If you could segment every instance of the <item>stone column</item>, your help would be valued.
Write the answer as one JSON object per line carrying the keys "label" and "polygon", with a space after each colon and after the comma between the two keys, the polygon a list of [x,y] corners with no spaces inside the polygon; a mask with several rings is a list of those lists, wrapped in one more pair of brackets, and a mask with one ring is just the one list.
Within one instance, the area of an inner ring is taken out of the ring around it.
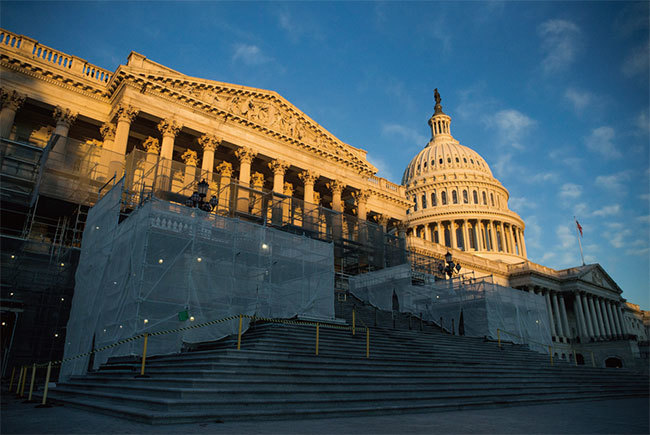
{"label": "stone column", "polygon": [[498,246],[496,240],[496,230],[495,226],[494,221],[489,221],[489,225],[490,231],[489,230],[490,236],[491,251],[496,252],[498,252]]}
{"label": "stone column", "polygon": [[508,224],[508,234],[507,232],[509,242],[510,252],[511,254],[516,255],[515,245],[514,240],[513,232],[513,228],[512,224]]}
{"label": "stone column", "polygon": [[621,337],[622,337],[624,333],[623,330],[620,320],[619,316],[617,314],[617,303],[613,301],[612,301],[611,305],[611,309],[613,316],[615,322],[617,327],[617,332],[620,338]]}
{"label": "stone column", "polygon": [[604,334],[601,333],[600,325],[598,320],[597,315],[594,304],[593,298],[590,296],[588,297],[589,309],[591,314],[593,327],[594,329],[595,338],[601,338]]}
{"label": "stone column", "polygon": [[558,295],[560,310],[561,317],[566,338],[572,338],[572,336],[568,321],[568,315],[567,317],[566,307],[563,295],[559,294],[561,295]]}
{"label": "stone column", "polygon": [[231,163],[224,161],[215,167],[216,172],[220,174],[219,197],[219,209],[227,212],[231,211],[230,197],[231,179],[233,171]]}
{"label": "stone column", "polygon": [[174,140],[181,128],[174,120],[161,120],[157,126],[162,135],[162,140],[158,172],[158,187],[163,190],[169,190],[171,186],[171,180],[173,156]]}
{"label": "stone column", "polygon": [[272,171],[274,175],[273,184],[273,192],[276,193],[282,194],[284,189],[284,176],[289,164],[283,161],[277,159],[269,162],[268,166]]}
{"label": "stone column", "polygon": [[237,211],[247,213],[249,212],[248,208],[250,196],[250,173],[251,163],[256,154],[251,148],[245,147],[239,147],[234,153],[240,162],[239,173],[239,177],[236,195],[237,201]]}
{"label": "stone column", "polygon": [[63,108],[60,106],[56,106],[53,112],[53,116],[56,122],[56,127],[52,135],[59,135],[59,137],[53,148],[53,152],[62,156],[64,165],[70,165],[74,159],[74,155],[71,151],[67,149],[68,137],[69,129],[72,123],[75,121],[78,114],[68,109]]}
{"label": "stone column", "polygon": [[405,239],[406,235],[406,231],[407,227],[405,223],[402,221],[401,220],[398,224],[397,229],[398,227],[398,237],[401,239]]}
{"label": "stone column", "polygon": [[380,214],[379,216],[378,214],[378,222],[381,226],[383,229],[384,233],[388,232],[387,231],[387,226],[389,221],[389,217],[388,216],[384,214]]}
{"label": "stone column", "polygon": [[449,231],[450,233],[450,237],[451,247],[455,249],[459,248],[458,247],[456,234],[455,221],[451,220],[449,225],[450,229]]}
{"label": "stone column", "polygon": [[0,112],[0,137],[4,138],[8,138],[11,132],[14,123],[16,111],[24,104],[26,97],[18,92],[14,91],[7,92],[1,89],[0,90],[0,98],[2,102],[2,108]]}
{"label": "stone column", "polygon": [[612,336],[618,337],[620,334],[614,319],[609,300],[606,300],[604,305],[606,313],[607,313],[608,320],[611,327]]}
{"label": "stone column", "polygon": [[103,143],[98,164],[97,173],[100,178],[106,179],[109,172],[109,168],[110,162],[113,160],[115,133],[116,128],[114,123],[104,123],[100,128],[100,133],[103,138]]}
{"label": "stone column", "polygon": [[577,316],[580,331],[579,333],[582,338],[589,338],[589,334],[588,330],[586,326],[585,318],[585,314],[582,305],[581,298],[579,293],[575,293],[574,302],[574,310]]}
{"label": "stone column", "polygon": [[560,337],[566,337],[563,327],[560,315],[558,303],[557,296],[554,292],[551,296],[554,317],[559,338]]}
{"label": "stone column", "polygon": [[496,225],[498,226],[500,231],[498,232],[500,241],[501,243],[501,251],[505,253],[506,251],[507,253],[507,248],[505,242],[505,238],[503,222],[500,222]]}
{"label": "stone column", "polygon": [[283,208],[282,206],[283,214],[283,223],[293,224],[292,207],[294,188],[292,184],[285,181],[283,189],[283,194],[290,198],[283,199]]}
{"label": "stone column", "polygon": [[527,252],[525,242],[524,234],[524,230],[522,228],[520,231],[520,241],[523,252],[523,257],[527,258]]}
{"label": "stone column", "polygon": [[595,311],[598,323],[602,338],[607,338],[609,334],[608,333],[605,327],[604,319],[602,315],[602,312],[600,308],[599,298],[594,298],[594,301]]}
{"label": "stone column", "polygon": [[428,224],[424,224],[423,232],[423,236],[424,240],[430,241],[431,239],[430,230]]}
{"label": "stone column", "polygon": [[[256,216],[264,217],[262,216],[263,206],[263,194],[256,192],[252,192],[251,195],[252,206],[250,212]],[[254,172],[251,177],[251,184],[254,190],[259,191],[263,191],[265,178],[263,174],[259,172]]]}
{"label": "stone column", "polygon": [[464,219],[463,222],[463,241],[464,251],[470,251],[471,247],[470,249],[471,244],[469,238],[468,224],[469,225],[468,219]]}
{"label": "stone column", "polygon": [[577,296],[579,296],[581,300],[581,304],[584,310],[585,319],[587,326],[588,334],[590,338],[595,339],[596,337],[595,330],[592,321],[593,317],[590,310],[587,297],[585,294],[581,293]]}
{"label": "stone column", "polygon": [[131,122],[132,122],[140,111],[129,105],[120,104],[115,110],[117,117],[117,122],[113,147],[110,157],[111,158],[107,175],[109,178],[116,174],[118,179],[124,169],[124,158],[127,148]]}
{"label": "stone column", "polygon": [[314,194],[314,186],[315,182],[320,176],[312,170],[306,170],[299,173],[298,178],[304,183],[304,211],[303,226],[309,230],[314,230],[318,218],[317,214],[319,209],[315,203]]}
{"label": "stone column", "polygon": [[332,193],[332,210],[339,212],[343,212],[343,205],[341,199],[341,195],[343,190],[345,186],[341,181],[334,180],[326,184],[329,190],[330,189]]}
{"label": "stone column", "polygon": [[211,181],[213,177],[212,175],[214,166],[214,154],[216,149],[222,141],[222,139],[214,135],[204,134],[198,140],[199,146],[200,144],[203,150],[201,172],[202,176]]}
{"label": "stone column", "polygon": [[545,299],[549,318],[550,328],[552,336],[557,338],[558,336],[556,329],[554,320],[553,313],[552,305],[549,292],[548,290],[544,290],[541,292],[543,292]]}
{"label": "stone column", "polygon": [[[183,182],[183,187],[191,186],[195,182],[200,182],[202,178],[199,176],[197,180],[197,153],[192,150],[188,149],[182,154],[181,158],[185,164],[185,170]],[[193,193],[189,189],[182,192],[183,195],[189,196]],[[209,201],[211,194],[209,191],[206,196],[205,201]],[[174,191],[178,191],[172,187]],[[213,188],[215,186],[209,186]]]}
{"label": "stone column", "polygon": [[607,333],[608,338],[610,338],[614,335],[612,327],[609,322],[609,321],[605,307],[605,303],[603,299],[599,299],[599,306],[601,314],[603,319],[603,323],[605,327],[606,335]]}

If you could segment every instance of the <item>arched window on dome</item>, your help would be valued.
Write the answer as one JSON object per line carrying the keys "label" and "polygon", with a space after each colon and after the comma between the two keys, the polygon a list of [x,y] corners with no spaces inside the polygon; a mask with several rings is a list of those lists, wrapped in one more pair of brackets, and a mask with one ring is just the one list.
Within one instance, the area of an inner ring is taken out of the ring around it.
{"label": "arched window on dome", "polygon": [[451,159],[449,156],[447,159],[448,164],[449,163],[451,163]]}
{"label": "arched window on dome", "polygon": [[460,163],[460,161],[458,157],[455,158],[456,162],[456,163]]}
{"label": "arched window on dome", "polygon": [[468,194],[467,190],[463,190],[463,203],[468,204],[469,202],[468,198]]}
{"label": "arched window on dome", "polygon": [[482,196],[483,204],[486,205],[487,205],[487,201],[486,192],[482,192]]}
{"label": "arched window on dome", "polygon": [[422,208],[425,209],[427,208],[427,199],[426,194],[422,194],[422,198],[421,205],[422,203]]}
{"label": "arched window on dome", "polygon": [[465,158],[463,158],[464,163],[467,163],[467,159]]}
{"label": "arched window on dome", "polygon": [[431,166],[432,168],[435,164],[435,159],[432,159],[431,162]]}
{"label": "arched window on dome", "polygon": [[491,203],[492,206],[495,206],[494,196],[493,193],[490,193]]}
{"label": "arched window on dome", "polygon": [[431,204],[433,207],[437,206],[437,200],[436,193],[435,191],[431,193]]}
{"label": "arched window on dome", "polygon": [[413,211],[416,212],[417,212],[418,208],[417,200],[417,196],[414,196],[413,199]]}
{"label": "arched window on dome", "polygon": [[442,191],[441,194],[441,204],[443,205],[447,205],[447,196],[446,191]]}
{"label": "arched window on dome", "polygon": [[478,204],[479,203],[477,191],[475,189],[473,192],[473,198],[474,204]]}
{"label": "arched window on dome", "polygon": [[443,160],[441,157],[439,160],[439,164],[443,164]]}
{"label": "arched window on dome", "polygon": [[452,200],[453,204],[457,204],[458,202],[458,196],[456,190],[452,190]]}
{"label": "arched window on dome", "polygon": [[425,169],[427,168],[427,163],[429,162],[425,161],[423,163],[424,170]]}

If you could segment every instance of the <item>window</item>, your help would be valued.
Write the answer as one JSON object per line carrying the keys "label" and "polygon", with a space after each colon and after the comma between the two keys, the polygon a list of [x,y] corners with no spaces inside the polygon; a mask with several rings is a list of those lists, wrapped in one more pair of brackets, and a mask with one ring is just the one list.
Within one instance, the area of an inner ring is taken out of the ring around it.
{"label": "window", "polygon": [[486,205],[487,205],[486,193],[484,192],[482,192],[482,196],[483,204]]}
{"label": "window", "polygon": [[467,159],[465,158],[463,158],[464,163],[467,163]]}
{"label": "window", "polygon": [[448,164],[449,163],[451,163],[451,159],[449,156],[447,159]]}
{"label": "window", "polygon": [[458,199],[457,192],[454,190],[452,190],[452,200],[453,204],[457,204],[458,203]]}
{"label": "window", "polygon": [[421,201],[422,207],[423,209],[427,208],[427,199],[426,194],[423,194],[422,197],[422,203]]}
{"label": "window", "polygon": [[441,193],[441,201],[442,205],[447,205],[447,196],[445,191],[444,191],[442,192]]}
{"label": "window", "polygon": [[431,166],[434,166],[435,162],[435,160],[432,160],[431,162]]}
{"label": "window", "polygon": [[468,194],[467,190],[463,190],[463,203],[467,204],[469,202],[468,199]]}
{"label": "window", "polygon": [[413,210],[415,213],[418,209],[417,201],[417,197],[415,196],[414,195],[413,200],[414,203]]}
{"label": "window", "polygon": [[478,204],[479,203],[478,198],[478,196],[477,191],[473,191],[473,198],[474,204]]}
{"label": "window", "polygon": [[439,164],[443,164],[443,160],[441,157],[439,160]]}
{"label": "window", "polygon": [[458,157],[455,158],[455,159],[458,164],[460,161]]}
{"label": "window", "polygon": [[495,204],[494,200],[494,196],[492,192],[490,195],[491,201],[491,205],[494,206]]}
{"label": "window", "polygon": [[470,161],[473,165],[474,163],[473,159],[470,159]]}
{"label": "window", "polygon": [[431,205],[435,207],[436,205],[437,207],[437,201],[436,194],[434,191],[431,195]]}
{"label": "window", "polygon": [[427,166],[427,162],[425,161],[423,165],[423,166],[426,170]]}

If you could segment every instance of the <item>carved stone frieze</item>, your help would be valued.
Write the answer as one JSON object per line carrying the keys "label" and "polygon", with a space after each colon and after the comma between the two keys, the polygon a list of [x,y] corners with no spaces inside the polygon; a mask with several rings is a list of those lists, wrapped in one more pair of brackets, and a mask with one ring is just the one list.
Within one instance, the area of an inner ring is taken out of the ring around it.
{"label": "carved stone frieze", "polygon": [[53,116],[56,121],[57,125],[63,125],[69,128],[72,123],[76,120],[78,113],[73,112],[69,109],[62,108],[61,106],[56,106],[53,112]]}
{"label": "carved stone frieze", "polygon": [[178,134],[182,127],[174,120],[164,119],[158,123],[157,128],[161,133],[163,137],[174,137]]}

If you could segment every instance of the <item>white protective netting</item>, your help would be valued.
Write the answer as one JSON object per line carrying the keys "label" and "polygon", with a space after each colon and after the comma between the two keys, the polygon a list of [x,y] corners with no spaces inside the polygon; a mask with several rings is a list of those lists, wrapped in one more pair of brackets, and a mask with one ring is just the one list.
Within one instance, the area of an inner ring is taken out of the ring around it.
{"label": "white protective netting", "polygon": [[[94,335],[96,349],[142,333],[170,330],[241,314],[273,318],[290,318],[296,315],[326,320],[334,319],[334,295],[333,248],[332,244],[154,199],[148,201],[118,224],[122,186],[118,184],[91,209],[87,220],[67,334],[64,359],[90,351]],[[148,344],[148,355],[166,354],[180,351],[185,343],[212,341],[237,332],[238,319],[201,328],[150,337]],[[112,356],[142,354],[142,340],[137,340],[97,353],[93,365],[98,366]],[[65,377],[86,372],[89,362],[86,356],[64,363],[61,374]],[[195,320],[182,320],[184,310]]]}
{"label": "white protective netting", "polygon": [[464,335],[497,339],[497,329],[501,330],[501,339],[518,343],[528,344],[530,348],[544,352],[551,343],[551,335],[548,323],[548,313],[544,297],[516,289],[505,287],[492,283],[490,277],[441,280],[430,275],[418,274],[417,278],[422,285],[412,285],[413,277],[409,264],[356,276],[350,278],[350,291],[356,296],[383,310],[396,310],[422,316],[426,320],[434,321],[447,330],[458,333],[461,327]]}

